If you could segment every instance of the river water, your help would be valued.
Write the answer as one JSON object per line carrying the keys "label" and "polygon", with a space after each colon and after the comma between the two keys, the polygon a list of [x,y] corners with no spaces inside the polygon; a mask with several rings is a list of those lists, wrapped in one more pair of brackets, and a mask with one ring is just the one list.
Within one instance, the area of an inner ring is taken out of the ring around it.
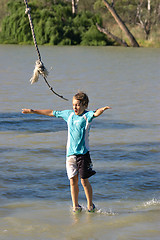
{"label": "river water", "polygon": [[[57,97],[49,89],[41,76],[38,83],[30,85],[29,80],[32,74],[37,56],[34,46],[0,45],[0,139],[0,240],[81,240],[107,240],[158,240],[160,236],[160,146],[159,129],[160,119],[159,115],[160,97],[160,49],[156,49],[109,47],[54,47],[48,46],[40,47],[42,60],[49,71],[48,81],[56,91],[70,100],[65,101]],[[67,136],[67,127],[63,120],[36,115],[27,115],[21,114],[21,108],[46,109],[62,110],[72,108],[72,96],[79,90],[84,90],[89,96],[90,100],[89,109],[93,110],[106,105],[112,106],[112,110],[108,110],[93,122],[90,134],[90,147],[92,160],[97,174],[90,179],[93,189],[93,199],[98,211],[92,214],[86,213],[86,200],[82,187],[80,186],[79,202],[83,207],[83,212],[77,215],[72,214],[69,182],[66,175],[65,164],[65,148]]]}

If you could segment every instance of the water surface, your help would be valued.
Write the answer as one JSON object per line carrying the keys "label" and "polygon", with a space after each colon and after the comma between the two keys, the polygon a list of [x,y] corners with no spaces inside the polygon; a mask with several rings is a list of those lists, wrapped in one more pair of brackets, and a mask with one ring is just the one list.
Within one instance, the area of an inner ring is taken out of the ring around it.
{"label": "water surface", "polygon": [[[0,94],[0,156],[0,200],[0,230],[1,238],[6,240],[55,239],[106,239],[139,240],[158,240],[160,235],[160,184],[160,164],[159,112],[160,96],[159,98],[160,54],[160,49],[141,49],[110,47],[40,47],[43,62],[50,72],[48,80],[57,92],[65,96],[69,101],[65,101],[52,94],[41,76],[37,84],[30,85],[29,80],[32,74],[37,56],[33,46],[0,45],[0,79],[1,83]],[[62,110],[72,108],[72,96],[79,90],[87,91],[90,99],[89,109],[93,110],[106,105],[112,106],[112,110],[107,111],[93,122],[90,135],[90,147],[92,160],[97,174],[91,178],[94,194],[94,202],[97,207],[97,214],[86,214],[86,200],[81,185],[79,200],[83,207],[82,215],[72,215],[69,182],[66,175],[65,164],[65,148],[67,136],[67,126],[62,120],[38,115],[21,115],[21,108],[46,109]]]}

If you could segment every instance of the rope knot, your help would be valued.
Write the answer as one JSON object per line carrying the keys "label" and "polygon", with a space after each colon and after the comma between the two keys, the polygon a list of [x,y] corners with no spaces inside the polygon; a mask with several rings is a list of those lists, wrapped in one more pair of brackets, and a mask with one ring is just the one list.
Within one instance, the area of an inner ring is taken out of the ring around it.
{"label": "rope knot", "polygon": [[43,76],[45,79],[48,75],[48,72],[43,63],[39,60],[37,60],[36,63],[32,78],[30,80],[31,84],[32,84],[38,81],[39,77],[39,74]]}
{"label": "rope knot", "polygon": [[25,14],[29,14],[31,10],[31,8],[27,7],[25,11]]}

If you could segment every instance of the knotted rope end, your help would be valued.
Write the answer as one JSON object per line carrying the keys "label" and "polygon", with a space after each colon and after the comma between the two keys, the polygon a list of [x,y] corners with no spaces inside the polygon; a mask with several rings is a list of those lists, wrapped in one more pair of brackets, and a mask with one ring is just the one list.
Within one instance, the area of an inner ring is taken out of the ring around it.
{"label": "knotted rope end", "polygon": [[48,72],[43,63],[39,60],[37,60],[36,63],[35,68],[33,72],[32,78],[30,80],[31,84],[32,84],[38,81],[39,77],[39,74],[46,78],[47,78],[48,74]]}

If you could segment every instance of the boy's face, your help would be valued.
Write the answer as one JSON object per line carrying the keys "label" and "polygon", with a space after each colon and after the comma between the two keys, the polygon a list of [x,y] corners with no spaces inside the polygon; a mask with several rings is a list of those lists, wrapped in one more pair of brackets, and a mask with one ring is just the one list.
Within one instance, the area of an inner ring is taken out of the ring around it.
{"label": "boy's face", "polygon": [[82,104],[80,101],[74,98],[73,99],[73,109],[76,115],[80,115],[85,111],[86,107],[83,105]]}

